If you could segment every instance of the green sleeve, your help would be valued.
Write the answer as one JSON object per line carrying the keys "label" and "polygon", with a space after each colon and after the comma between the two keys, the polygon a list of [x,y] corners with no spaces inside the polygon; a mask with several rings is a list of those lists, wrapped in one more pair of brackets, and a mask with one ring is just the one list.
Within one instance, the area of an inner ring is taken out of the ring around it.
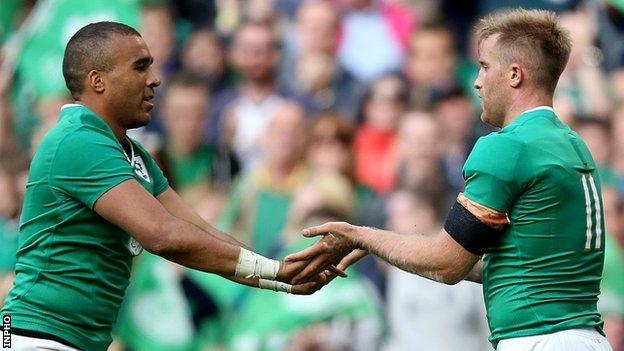
{"label": "green sleeve", "polygon": [[162,170],[158,165],[149,152],[138,142],[133,140],[134,145],[137,145],[146,164],[147,169],[148,173],[152,178],[154,183],[154,196],[157,196],[161,194],[169,188],[169,183]]}
{"label": "green sleeve", "polygon": [[464,194],[469,199],[489,208],[503,212],[509,212],[522,187],[522,180],[518,172],[522,148],[522,144],[507,135],[499,133],[493,133],[480,139],[475,145],[464,166],[463,173],[466,184]]}
{"label": "green sleeve", "polygon": [[99,198],[109,190],[126,180],[134,178],[132,170],[124,155],[120,145],[116,144],[115,141],[103,135],[81,131],[77,131],[70,134],[61,141],[52,161],[48,180],[52,188],[57,192],[75,199],[92,209]]}

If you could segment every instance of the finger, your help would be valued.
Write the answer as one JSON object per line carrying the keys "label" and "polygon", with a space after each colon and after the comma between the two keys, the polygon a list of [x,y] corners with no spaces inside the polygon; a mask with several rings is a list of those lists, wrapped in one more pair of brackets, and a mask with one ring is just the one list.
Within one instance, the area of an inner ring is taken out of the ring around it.
{"label": "finger", "polygon": [[301,251],[289,255],[284,258],[284,261],[291,261],[289,262],[298,261],[304,261],[309,260],[323,253],[327,249],[327,245],[324,243],[318,242],[313,245]]}
{"label": "finger", "polygon": [[311,237],[319,235],[325,235],[332,231],[334,227],[333,222],[329,222],[318,226],[306,228],[307,229],[302,230],[302,234],[307,237]]}
{"label": "finger", "polygon": [[300,284],[293,285],[292,288],[291,293],[297,295],[309,295],[320,289],[323,285],[315,281],[310,281],[312,282],[308,282]]}
{"label": "finger", "polygon": [[338,269],[344,271],[350,266],[358,261],[367,255],[368,253],[367,251],[358,249],[353,251],[344,257],[339,263],[336,267]]}
{"label": "finger", "polygon": [[313,276],[319,273],[333,262],[330,262],[331,256],[327,254],[322,254],[317,256],[300,272],[291,280],[295,283],[304,281]]}
{"label": "finger", "polygon": [[348,276],[346,272],[344,272],[344,270],[337,267],[333,265],[329,266],[329,271],[330,271],[338,276],[345,278]]}

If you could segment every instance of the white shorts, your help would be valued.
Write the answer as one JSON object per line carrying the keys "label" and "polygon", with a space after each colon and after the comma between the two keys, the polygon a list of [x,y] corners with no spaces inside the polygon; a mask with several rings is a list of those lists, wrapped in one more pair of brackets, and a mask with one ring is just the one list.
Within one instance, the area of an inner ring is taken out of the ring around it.
{"label": "white shorts", "polygon": [[572,329],[548,334],[506,339],[500,341],[497,346],[497,351],[613,351],[606,338],[593,329]]}
{"label": "white shorts", "polygon": [[58,342],[50,340],[21,336],[22,335],[11,334],[11,347],[7,350],[20,351],[79,351],[77,348],[70,347]]}

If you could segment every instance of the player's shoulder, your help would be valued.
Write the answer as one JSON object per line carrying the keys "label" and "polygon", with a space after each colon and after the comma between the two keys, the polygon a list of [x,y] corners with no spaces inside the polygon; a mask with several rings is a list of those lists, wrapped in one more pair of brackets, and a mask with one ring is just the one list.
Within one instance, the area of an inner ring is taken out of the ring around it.
{"label": "player's shoulder", "polygon": [[507,158],[512,157],[516,158],[520,156],[521,152],[525,145],[525,141],[515,133],[511,133],[501,130],[502,131],[493,132],[478,139],[474,146],[470,156],[475,157],[482,157]]}

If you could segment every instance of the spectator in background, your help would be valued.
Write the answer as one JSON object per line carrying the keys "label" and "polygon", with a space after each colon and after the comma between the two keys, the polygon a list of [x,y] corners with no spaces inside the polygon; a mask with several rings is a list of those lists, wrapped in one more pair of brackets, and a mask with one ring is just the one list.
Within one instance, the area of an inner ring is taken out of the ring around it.
{"label": "spectator in background", "polygon": [[[151,52],[154,60],[152,67],[156,75],[161,79],[163,86],[166,86],[168,79],[177,70],[178,66],[177,50],[175,40],[175,20],[170,5],[165,2],[159,2],[151,3],[147,2],[141,6],[141,19],[140,32]],[[154,108],[151,113],[152,118],[149,124],[144,127],[130,131],[132,137],[140,141],[152,152],[160,147],[161,139],[164,133],[163,123],[161,113],[160,97],[161,91],[157,90],[154,102]]]}
{"label": "spectator in background", "polygon": [[568,63],[559,81],[555,96],[554,107],[561,119],[569,122],[574,115],[589,115],[601,119],[607,119],[611,109],[608,91],[608,81],[601,67],[603,57],[600,49],[596,47],[596,32],[597,28],[595,14],[587,6],[580,6],[575,9],[563,12],[560,19],[561,25],[569,31],[572,42],[572,49]]}
{"label": "spectator in background", "polygon": [[[482,301],[483,295],[480,286],[471,282],[464,281],[454,286],[448,286],[416,276],[389,265],[387,275],[387,298],[389,330],[389,338],[383,351],[422,350],[451,351],[480,351],[490,349],[487,342],[488,328]],[[427,197],[422,198],[407,190],[398,190],[390,195],[387,208],[388,216],[387,228],[392,231],[405,234],[417,232],[426,235],[437,235],[440,219],[436,210]]]}
{"label": "spectator in background", "polygon": [[326,172],[338,174],[344,177],[351,183],[356,199],[356,211],[354,220],[360,221],[368,207],[373,195],[372,189],[364,185],[355,178],[354,158],[351,147],[354,132],[352,126],[346,121],[344,117],[334,114],[322,114],[315,117],[310,128],[310,140],[307,151],[307,158],[309,167],[315,172]]}
{"label": "spectator in background", "polygon": [[580,135],[587,145],[593,157],[597,167],[604,182],[617,183],[618,176],[613,170],[611,166],[610,137],[610,122],[607,120],[601,120],[590,117],[580,117],[575,119],[573,126],[575,131]]}
{"label": "spectator in background", "polygon": [[233,150],[243,169],[248,170],[254,167],[261,159],[260,137],[264,132],[271,118],[283,101],[283,96],[279,92],[276,80],[276,71],[280,55],[277,42],[271,27],[262,23],[248,22],[241,25],[234,35],[230,51],[230,55],[233,67],[240,73],[240,81],[236,86],[220,95],[215,97],[213,131],[221,133],[214,136],[221,138],[220,142],[225,144]]}
{"label": "spectator in background", "polygon": [[432,111],[438,124],[440,129],[444,133],[439,133],[439,142],[441,149],[441,166],[443,173],[448,185],[451,187],[448,192],[455,194],[463,190],[464,182],[462,171],[463,165],[476,140],[476,133],[475,128],[478,118],[474,107],[466,94],[459,89],[454,89],[441,95],[433,102]]}
{"label": "spectator in background", "polygon": [[181,65],[182,69],[192,73],[200,78],[204,81],[212,95],[216,96],[231,86],[232,82],[232,75],[226,63],[225,52],[220,38],[215,32],[208,28],[202,28],[192,33],[185,44],[181,54]]}
{"label": "spectator in background", "polygon": [[406,109],[407,99],[407,88],[402,80],[394,75],[387,75],[379,78],[373,83],[363,100],[361,111],[363,124],[357,128],[354,140],[355,174],[358,181],[379,193],[386,193],[392,189],[395,181],[396,163],[396,155],[395,144],[396,128],[400,118]]}
{"label": "spectator in background", "polygon": [[58,112],[64,104],[71,103],[72,99],[68,95],[58,94],[53,94],[53,95],[42,97],[35,102],[35,113],[38,119],[38,124],[32,133],[29,145],[32,154],[36,150],[42,138],[56,123],[58,119]]}
{"label": "spectator in background", "polygon": [[610,343],[615,351],[624,350],[624,281],[622,278],[624,275],[624,228],[622,220],[624,213],[624,202],[616,187],[608,182],[605,182],[605,186],[602,187],[606,234],[605,259],[603,277],[601,284],[601,293],[598,305],[601,313],[605,319],[605,332]]}
{"label": "spectator in background", "polygon": [[383,1],[365,0],[340,0],[339,2],[343,7],[344,13],[342,21],[342,36],[338,52],[339,63],[359,81],[368,83],[383,74],[398,71],[404,58],[404,44],[401,39],[404,32],[410,32],[414,22],[414,15],[406,7],[403,12],[388,11],[388,7]]}
{"label": "spectator in background", "polygon": [[[614,112],[612,115],[612,126],[609,137],[611,144],[608,146],[611,153],[611,164],[614,170],[620,177],[624,176],[624,138],[621,137],[624,135],[624,105],[620,105]],[[620,192],[624,191],[624,184],[620,184]]]}
{"label": "spectator in background", "polygon": [[19,220],[21,213],[21,205],[23,200],[26,182],[28,175],[29,159],[28,155],[21,152],[18,145],[14,141],[11,143],[7,143],[4,149],[0,150],[0,195],[0,238],[0,307],[4,304],[5,296],[13,285],[14,271],[14,266],[16,259],[16,253],[18,245],[19,224]]}
{"label": "spectator in background", "polygon": [[[336,50],[338,46],[340,15],[335,4],[325,0],[308,0],[303,3],[298,10],[293,34],[289,39],[286,54],[283,61],[281,75],[285,87],[304,94],[308,94],[318,109],[327,111],[332,110],[340,112],[351,119],[355,116],[355,107],[360,96],[363,92],[362,88],[346,70],[336,61]],[[308,67],[317,67],[316,71]],[[292,79],[293,74],[298,79]]]}
{"label": "spectator in background", "polygon": [[187,72],[179,72],[171,78],[164,94],[162,111],[166,133],[164,152],[164,159],[170,171],[169,179],[175,189],[183,195],[192,192],[209,190],[213,185],[218,189],[225,189],[229,183],[234,171],[230,155],[214,147],[205,144],[203,138],[205,128],[211,118],[208,114],[210,101],[210,96],[201,79]]}
{"label": "spectator in background", "polygon": [[248,0],[241,3],[243,14],[244,19],[255,22],[268,23],[273,23],[276,28],[282,23],[278,23],[281,21],[280,14],[277,10],[275,6],[275,0]]}
{"label": "spectator in background", "polygon": [[142,22],[139,31],[147,44],[154,58],[153,68],[156,75],[160,77],[165,85],[168,78],[177,67],[176,57],[175,36],[174,30],[175,24],[171,8],[165,1],[160,3],[147,3],[142,6],[142,15],[141,13]]}
{"label": "spectator in background", "polygon": [[[459,70],[460,61],[456,52],[454,36],[452,30],[444,24],[438,23],[431,23],[423,26],[414,31],[410,39],[408,55],[404,68],[404,72],[410,84],[411,91],[410,96],[412,106],[419,109],[429,109],[433,97],[462,86],[458,81],[456,74]],[[467,88],[472,90],[471,85]]]}
{"label": "spectator in background", "polygon": [[339,37],[340,14],[335,4],[327,0],[307,0],[302,3],[297,11],[296,19],[291,31],[285,33],[285,47],[283,59],[280,65],[280,84],[283,88],[307,95],[318,111],[337,111],[349,118],[354,118],[358,101],[362,93],[362,85],[358,84],[354,79],[336,60],[336,53]]}
{"label": "spectator in background", "polygon": [[[311,299],[275,298],[268,294],[257,294],[252,291],[246,296],[232,326],[233,336],[230,349],[251,351],[268,350],[299,351],[377,351],[384,330],[379,298],[357,272],[351,271],[346,279],[335,280],[318,293]],[[350,182],[339,175],[325,172],[316,175],[303,182],[293,195],[292,206],[288,218],[289,226],[284,234],[279,256],[295,251],[309,244],[308,240],[299,235],[302,228],[311,224],[321,223],[327,220],[345,220],[351,218],[354,212],[354,199]],[[267,316],[261,319],[257,316]]]}
{"label": "spectator in background", "polygon": [[303,158],[306,144],[306,119],[305,112],[301,106],[292,101],[286,101],[281,103],[273,114],[262,137],[262,142],[264,157],[261,163],[249,170],[243,170],[232,191],[230,199],[220,219],[220,228],[232,230],[240,239],[247,242],[257,253],[268,253],[282,242],[280,236],[285,225],[293,194],[296,189],[308,179],[309,174]]}
{"label": "spectator in background", "polygon": [[403,117],[398,129],[396,145],[398,156],[396,187],[410,190],[423,196],[430,200],[437,213],[445,215],[454,199],[454,194],[452,188],[446,184],[446,180],[442,175],[440,164],[440,157],[443,149],[442,138],[442,132],[439,125],[430,113],[419,111],[409,112]]}
{"label": "spectator in background", "polygon": [[13,271],[17,249],[18,227],[17,219],[19,203],[17,197],[17,191],[14,178],[9,172],[5,164],[0,164],[0,193],[2,193],[0,200],[0,296],[0,306],[4,304],[5,298],[12,285],[14,276]]}
{"label": "spectator in background", "polygon": [[613,72],[610,76],[610,82],[611,92],[613,95],[613,104],[616,108],[624,102],[624,67],[620,67]]}

